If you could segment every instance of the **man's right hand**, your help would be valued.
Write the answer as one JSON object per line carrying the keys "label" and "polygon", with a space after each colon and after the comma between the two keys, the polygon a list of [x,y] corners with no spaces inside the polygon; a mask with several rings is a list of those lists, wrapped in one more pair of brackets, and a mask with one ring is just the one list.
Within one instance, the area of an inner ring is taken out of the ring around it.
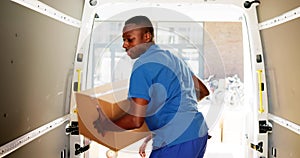
{"label": "man's right hand", "polygon": [[145,143],[144,141],[142,145],[141,145],[139,149],[139,153],[142,158],[145,158],[146,156],[145,150],[147,145],[146,141]]}

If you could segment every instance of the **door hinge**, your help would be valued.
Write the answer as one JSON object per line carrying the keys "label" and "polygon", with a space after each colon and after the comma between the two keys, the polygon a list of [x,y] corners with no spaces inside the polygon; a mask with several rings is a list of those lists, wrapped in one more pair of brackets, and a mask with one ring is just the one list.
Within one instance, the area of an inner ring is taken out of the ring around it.
{"label": "door hinge", "polygon": [[263,153],[263,142],[260,142],[256,145],[252,143],[250,145],[251,148],[255,150],[261,152],[259,153]]}
{"label": "door hinge", "polygon": [[79,131],[78,122],[77,121],[73,121],[70,123],[72,124],[67,127],[66,128],[66,134],[77,135],[79,135]]}
{"label": "door hinge", "polygon": [[266,121],[267,120],[260,120],[259,123],[259,133],[263,133],[272,132],[272,124],[271,123]]}
{"label": "door hinge", "polygon": [[80,144],[75,144],[75,155],[78,155],[86,151],[90,148],[90,145],[89,144],[83,147],[80,146]]}

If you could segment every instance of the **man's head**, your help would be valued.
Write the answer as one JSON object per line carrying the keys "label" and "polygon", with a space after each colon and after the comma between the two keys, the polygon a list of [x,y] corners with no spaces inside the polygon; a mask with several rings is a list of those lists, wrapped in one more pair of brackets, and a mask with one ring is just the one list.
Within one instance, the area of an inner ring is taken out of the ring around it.
{"label": "man's head", "polygon": [[150,45],[153,44],[154,30],[151,21],[145,16],[136,16],[127,20],[123,29],[123,36],[122,34],[123,40],[123,47],[131,58],[134,59],[138,57],[147,50]]}

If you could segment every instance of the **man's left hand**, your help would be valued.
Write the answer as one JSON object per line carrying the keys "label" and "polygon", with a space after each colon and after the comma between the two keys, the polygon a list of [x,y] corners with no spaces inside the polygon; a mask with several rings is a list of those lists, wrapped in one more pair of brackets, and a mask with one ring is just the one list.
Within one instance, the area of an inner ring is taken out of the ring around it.
{"label": "man's left hand", "polygon": [[97,110],[99,115],[98,119],[93,122],[94,128],[97,129],[98,133],[102,135],[103,136],[105,136],[105,127],[104,129],[105,125],[106,119],[105,115],[100,108],[100,107],[97,106]]}

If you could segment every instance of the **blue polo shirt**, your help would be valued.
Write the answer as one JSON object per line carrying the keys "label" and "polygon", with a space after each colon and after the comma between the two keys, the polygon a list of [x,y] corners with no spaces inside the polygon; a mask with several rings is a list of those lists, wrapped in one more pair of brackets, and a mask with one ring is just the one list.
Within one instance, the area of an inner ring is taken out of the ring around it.
{"label": "blue polo shirt", "polygon": [[185,62],[168,51],[162,50],[157,45],[153,45],[135,61],[130,79],[130,83],[128,97],[131,98],[142,98],[149,101],[147,108],[145,121],[153,134],[153,145],[154,149],[166,146],[170,146],[192,140],[203,136],[207,134],[207,127],[202,114],[197,109],[197,105],[196,96],[194,88],[194,83],[192,77],[193,73],[186,64]]}

